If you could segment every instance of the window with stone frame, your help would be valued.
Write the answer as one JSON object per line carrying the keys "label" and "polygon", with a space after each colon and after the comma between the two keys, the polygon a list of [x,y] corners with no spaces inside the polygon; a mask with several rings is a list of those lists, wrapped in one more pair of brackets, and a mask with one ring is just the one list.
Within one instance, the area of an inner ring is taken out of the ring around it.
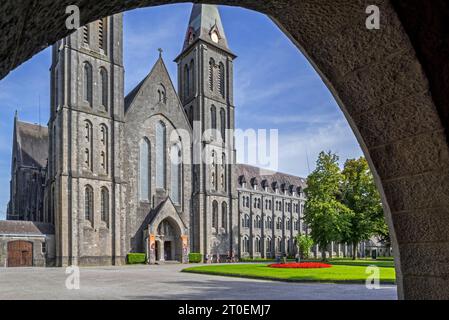
{"label": "window with stone frame", "polygon": [[222,107],[220,110],[220,132],[222,141],[225,142],[226,140],[226,113],[224,109]]}
{"label": "window with stone frame", "polygon": [[218,231],[218,203],[215,199],[212,204],[212,227],[215,228],[216,231]]}
{"label": "window with stone frame", "polygon": [[225,231],[226,233],[228,226],[228,215],[227,204],[226,202],[222,202],[222,219],[221,223],[222,227]]}
{"label": "window with stone frame", "polygon": [[149,182],[150,178],[150,168],[151,164],[150,157],[150,142],[146,138],[142,138],[139,144],[139,180],[138,178],[139,184],[139,201],[149,201],[150,193],[150,186]]}
{"label": "window with stone frame", "polygon": [[109,190],[105,187],[104,186],[101,190],[101,220],[106,223],[107,227],[109,224],[109,218],[110,214],[109,209]]}
{"label": "window with stone frame", "polygon": [[84,207],[85,215],[85,220],[91,222],[89,223],[93,224],[94,218],[93,214],[94,212],[94,195],[93,188],[89,185],[88,184],[85,188],[85,192],[84,197],[85,203]]}
{"label": "window with stone frame", "polygon": [[181,194],[182,186],[181,188],[182,180],[182,157],[181,150],[179,142],[172,146],[171,157],[171,190],[170,188],[172,202],[176,204],[181,204]]}
{"label": "window with stone frame", "polygon": [[193,58],[190,62],[189,71],[189,96],[194,96],[195,94],[195,66]]}
{"label": "window with stone frame", "polygon": [[225,96],[225,68],[223,63],[221,62],[219,63],[218,72],[218,86],[219,92],[222,98],[226,97]]}
{"label": "window with stone frame", "polygon": [[166,161],[167,158],[166,153],[166,126],[162,121],[158,121],[156,125],[156,153],[155,151],[156,157],[156,187],[160,189],[166,189],[166,172],[167,168]]}
{"label": "window with stone frame", "polygon": [[261,251],[261,239],[258,237],[256,237],[255,240],[255,251],[256,253],[260,253]]}
{"label": "window with stone frame", "polygon": [[212,93],[214,90],[214,78],[215,60],[212,58],[210,58],[209,63],[209,89]]}
{"label": "window with stone frame", "polygon": [[92,97],[92,88],[93,84],[92,73],[92,66],[87,62],[84,63],[83,72],[83,98],[86,103],[88,103],[91,108],[93,104]]}
{"label": "window with stone frame", "polygon": [[91,171],[93,171],[93,156],[92,152],[93,148],[93,127],[91,122],[87,120],[85,120],[84,125],[84,140],[85,138],[84,164],[87,169]]}

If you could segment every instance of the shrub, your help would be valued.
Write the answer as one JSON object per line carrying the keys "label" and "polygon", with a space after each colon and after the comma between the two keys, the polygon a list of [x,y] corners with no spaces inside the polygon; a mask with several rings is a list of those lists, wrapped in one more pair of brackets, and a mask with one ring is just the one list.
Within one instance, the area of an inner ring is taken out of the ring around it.
{"label": "shrub", "polygon": [[189,263],[200,263],[202,260],[202,254],[200,253],[189,253],[188,259],[189,257]]}
{"label": "shrub", "polygon": [[296,238],[297,242],[297,245],[302,258],[304,259],[308,259],[310,251],[314,243],[313,244],[313,240],[310,236],[298,234]]}
{"label": "shrub", "polygon": [[144,253],[128,253],[127,256],[127,263],[130,264],[141,264],[146,263],[146,254]]}

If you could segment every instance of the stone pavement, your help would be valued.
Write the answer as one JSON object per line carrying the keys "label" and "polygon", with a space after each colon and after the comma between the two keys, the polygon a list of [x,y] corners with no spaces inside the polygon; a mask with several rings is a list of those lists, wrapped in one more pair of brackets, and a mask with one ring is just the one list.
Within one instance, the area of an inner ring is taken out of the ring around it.
{"label": "stone pavement", "polygon": [[284,299],[288,300],[297,299],[383,299],[388,300],[397,299],[396,286],[386,285],[377,290],[367,290],[364,285],[342,284],[317,284],[291,283],[185,273],[180,272],[186,265],[177,264],[160,266],[154,265],[99,267],[86,267],[80,268],[80,290],[68,290],[65,285],[66,279],[65,268],[0,268],[0,300],[11,299],[154,299],[220,299],[243,300]]}

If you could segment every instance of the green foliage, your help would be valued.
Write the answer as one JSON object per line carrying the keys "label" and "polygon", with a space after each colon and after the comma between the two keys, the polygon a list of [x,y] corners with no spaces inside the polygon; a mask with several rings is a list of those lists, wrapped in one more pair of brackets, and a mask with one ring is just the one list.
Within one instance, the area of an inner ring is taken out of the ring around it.
{"label": "green foliage", "polygon": [[200,263],[202,260],[202,254],[200,253],[189,253],[188,259],[189,257],[189,263]]}
{"label": "green foliage", "polygon": [[356,159],[350,159],[345,162],[344,168],[341,172],[338,163],[338,156],[330,152],[321,152],[318,158],[316,168],[309,176],[307,181],[308,185],[305,191],[307,195],[304,218],[305,222],[311,229],[311,237],[321,248],[325,248],[333,241],[352,244],[354,249],[353,255],[355,260],[356,247],[359,243],[377,235],[387,246],[390,242],[387,225],[385,224],[381,200],[367,162],[363,157]]}
{"label": "green foliage", "polygon": [[[344,234],[343,241],[353,244],[354,249],[362,241],[367,240],[375,235],[379,235],[388,236],[388,229],[385,223],[381,200],[367,162],[362,156],[358,159],[350,159],[345,162],[344,169],[342,173],[344,178],[342,186],[342,203],[352,211],[350,219],[350,229],[348,233]],[[353,254],[355,259],[355,249]]]}
{"label": "green foliage", "polygon": [[309,254],[312,247],[314,243],[313,244],[313,240],[310,236],[298,234],[296,237],[296,240],[300,254],[302,259],[309,259]]}
{"label": "green foliage", "polygon": [[[350,220],[352,213],[348,208],[339,201],[341,198],[341,187],[343,180],[343,176],[340,171],[338,164],[338,156],[329,152],[321,152],[316,163],[316,168],[309,176],[307,180],[307,187],[305,190],[307,197],[304,216],[305,223],[311,228],[311,239],[322,248],[326,248],[332,241],[341,241],[349,231],[350,224]],[[323,260],[327,259],[324,255]]]}
{"label": "green foliage", "polygon": [[128,253],[127,256],[127,263],[130,264],[141,264],[146,263],[146,254],[144,253]]}

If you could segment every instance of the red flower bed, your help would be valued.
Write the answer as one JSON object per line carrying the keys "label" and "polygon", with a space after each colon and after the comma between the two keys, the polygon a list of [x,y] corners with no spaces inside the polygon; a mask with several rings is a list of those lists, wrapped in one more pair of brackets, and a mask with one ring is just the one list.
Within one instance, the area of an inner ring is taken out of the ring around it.
{"label": "red flower bed", "polygon": [[270,264],[269,267],[278,268],[329,268],[332,266],[330,265],[325,263],[315,262],[302,262],[300,263],[296,263],[274,264]]}

